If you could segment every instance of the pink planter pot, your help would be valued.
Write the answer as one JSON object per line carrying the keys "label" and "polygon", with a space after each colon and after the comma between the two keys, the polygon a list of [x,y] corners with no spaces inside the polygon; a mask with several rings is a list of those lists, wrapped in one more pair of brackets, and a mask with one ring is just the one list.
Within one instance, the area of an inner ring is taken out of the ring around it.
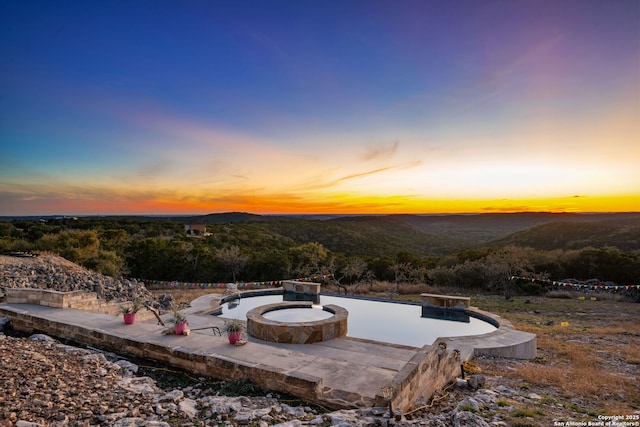
{"label": "pink planter pot", "polygon": [[125,324],[129,325],[134,323],[135,321],[136,313],[123,313],[124,321]]}
{"label": "pink planter pot", "polygon": [[174,324],[174,333],[177,335],[183,335],[188,325],[188,323],[186,322],[181,322],[183,323],[178,323]]}
{"label": "pink planter pot", "polygon": [[237,331],[239,332],[229,332],[228,335],[229,342],[230,344],[234,344],[242,339],[242,331]]}

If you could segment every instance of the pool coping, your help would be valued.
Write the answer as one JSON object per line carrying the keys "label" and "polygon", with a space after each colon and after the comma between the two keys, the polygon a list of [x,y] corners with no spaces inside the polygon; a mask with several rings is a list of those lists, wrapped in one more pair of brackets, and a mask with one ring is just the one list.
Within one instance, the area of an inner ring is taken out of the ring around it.
{"label": "pool coping", "polygon": [[[451,309],[462,311],[471,316],[487,322],[495,326],[496,330],[484,334],[449,337],[445,336],[436,338],[432,343],[424,345],[433,345],[440,342],[445,342],[457,349],[461,352],[461,357],[465,360],[482,355],[487,356],[523,359],[534,359],[537,355],[537,336],[532,333],[517,330],[510,321],[496,314],[481,310],[473,305],[463,309],[457,308]],[[276,295],[284,293],[284,288],[272,288],[268,289],[247,290],[229,295],[219,294],[209,294],[196,299],[191,304],[204,312],[212,312],[219,309],[221,304],[238,297],[249,296]],[[319,295],[333,296],[374,301],[420,306],[418,302],[378,298],[355,295],[346,295],[331,293],[322,293]],[[369,343],[407,348],[421,348],[417,347],[353,337],[344,337],[344,339],[350,339]],[[210,300],[206,305],[202,304],[206,300]]]}
{"label": "pool coping", "polygon": [[[312,402],[336,409],[377,406],[385,406],[388,402],[382,394],[382,388],[391,387],[394,391],[391,401],[394,407],[409,411],[417,402],[428,400],[436,392],[460,375],[460,362],[482,354],[504,357],[529,358],[535,357],[535,334],[517,331],[510,322],[496,315],[473,308],[471,314],[492,319],[500,325],[497,330],[483,335],[436,339],[433,344],[418,348],[344,337],[312,344],[282,344],[250,339],[247,345],[239,346],[230,345],[226,338],[211,333],[211,326],[221,326],[224,319],[208,315],[225,295],[211,294],[193,300],[191,307],[184,310],[193,329],[190,337],[164,335],[165,328],[151,320],[138,322],[134,325],[124,325],[121,317],[72,308],[57,308],[32,304],[0,303],[0,315],[7,315],[18,330],[38,331],[80,343],[162,362],[183,369],[222,379],[230,380],[249,377],[265,389],[286,392]],[[168,322],[170,313],[162,316]]]}

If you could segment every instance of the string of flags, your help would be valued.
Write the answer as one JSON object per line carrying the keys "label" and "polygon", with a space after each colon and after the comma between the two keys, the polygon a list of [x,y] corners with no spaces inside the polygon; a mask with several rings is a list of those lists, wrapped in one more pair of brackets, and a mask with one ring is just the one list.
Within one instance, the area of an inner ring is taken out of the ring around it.
{"label": "string of flags", "polygon": [[[520,280],[541,283],[551,286],[586,290],[640,290],[640,285],[623,285],[595,283],[578,283],[571,281],[560,281],[519,276],[510,276],[508,280]],[[180,287],[187,288],[227,288],[230,284],[227,282],[193,282],[167,281],[148,279],[139,279],[137,280],[147,285],[151,285],[172,288]],[[282,286],[283,280],[267,281],[240,282],[231,284],[235,287],[240,288],[250,288],[263,286],[272,287]],[[288,280],[301,281],[318,280],[318,276],[313,277],[290,279]],[[323,275],[324,279],[328,275]]]}
{"label": "string of flags", "polygon": [[[146,285],[151,285],[172,288],[180,287],[185,288],[226,288],[231,285],[238,288],[250,288],[263,286],[272,287],[281,286],[284,280],[261,281],[229,283],[229,282],[221,283],[223,282],[192,282],[170,281],[147,279],[137,279],[138,281],[143,283]],[[317,280],[320,276],[313,276],[313,277],[290,279],[287,280],[300,281]],[[324,279],[329,275],[323,275]]]}
{"label": "string of flags", "polygon": [[508,280],[521,280],[533,282],[545,283],[545,284],[557,287],[566,287],[575,289],[590,290],[631,290],[640,289],[640,285],[630,285],[604,284],[600,282],[596,283],[576,283],[572,281],[559,281],[518,276],[511,276]]}
{"label": "string of flags", "polygon": [[[145,279],[138,279],[146,285],[152,285],[172,288],[177,287],[183,287],[192,288],[196,287],[205,288],[226,288],[229,283],[215,283],[211,282],[201,283],[190,282],[172,281],[168,281]],[[266,286],[277,286],[281,285],[282,281],[277,281],[244,282],[242,282],[233,284],[239,288],[245,287]]]}

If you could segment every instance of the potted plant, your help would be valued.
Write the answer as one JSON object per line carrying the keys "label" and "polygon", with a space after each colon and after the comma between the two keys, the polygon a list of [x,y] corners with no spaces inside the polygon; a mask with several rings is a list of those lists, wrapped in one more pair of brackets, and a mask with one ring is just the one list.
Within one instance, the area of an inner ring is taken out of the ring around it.
{"label": "potted plant", "polygon": [[126,324],[133,324],[135,321],[136,314],[139,310],[141,308],[139,303],[137,301],[133,301],[131,304],[127,305],[121,307],[121,312],[123,315],[125,325]]}
{"label": "potted plant", "polygon": [[178,311],[180,310],[175,310],[173,314],[172,320],[174,324],[174,333],[177,335],[183,335],[187,328],[188,324],[185,313]]}
{"label": "potted plant", "polygon": [[231,319],[224,322],[224,328],[225,332],[227,332],[230,345],[231,344],[235,344],[242,339],[242,332],[244,328],[244,324],[240,320],[236,319]]}

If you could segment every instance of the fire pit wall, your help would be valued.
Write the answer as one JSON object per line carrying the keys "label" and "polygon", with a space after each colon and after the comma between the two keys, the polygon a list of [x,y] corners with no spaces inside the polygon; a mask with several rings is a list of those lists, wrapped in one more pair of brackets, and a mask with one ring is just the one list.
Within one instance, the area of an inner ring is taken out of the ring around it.
{"label": "fire pit wall", "polygon": [[333,314],[330,318],[308,322],[283,322],[266,319],[263,314],[270,311],[297,308],[312,309],[312,302],[284,302],[282,303],[270,304],[254,308],[247,313],[247,332],[249,336],[265,341],[281,343],[306,344],[329,340],[347,335],[347,323],[348,313],[346,309],[335,305],[324,306],[323,310]]}

